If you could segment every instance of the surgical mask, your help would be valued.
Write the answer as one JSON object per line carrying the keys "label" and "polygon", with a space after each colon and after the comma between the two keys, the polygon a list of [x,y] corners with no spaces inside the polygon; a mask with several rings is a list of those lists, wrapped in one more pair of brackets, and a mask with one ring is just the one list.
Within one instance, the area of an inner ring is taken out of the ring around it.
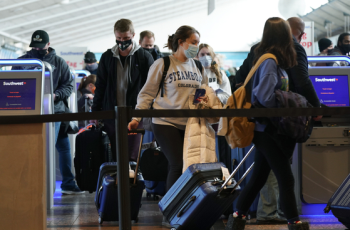
{"label": "surgical mask", "polygon": [[188,58],[193,58],[197,56],[198,51],[199,47],[192,44],[189,44],[189,46],[187,50],[185,50],[185,56]]}
{"label": "surgical mask", "polygon": [[124,41],[120,41],[116,40],[116,42],[120,50],[124,51],[125,50],[132,44],[132,40],[130,39],[131,40]]}
{"label": "surgical mask", "polygon": [[98,68],[98,64],[96,63],[94,63],[90,65],[87,64],[86,66],[86,70],[91,71],[93,71],[97,69]]}
{"label": "surgical mask", "polygon": [[37,49],[32,49],[31,53],[35,59],[36,58],[42,60],[43,58],[47,53],[47,49],[35,50]]}
{"label": "surgical mask", "polygon": [[346,54],[350,52],[350,44],[342,44],[341,48],[344,53],[345,51],[345,55]]}
{"label": "surgical mask", "polygon": [[204,67],[206,68],[210,67],[211,63],[212,63],[212,60],[211,56],[207,55],[200,57],[199,60]]}

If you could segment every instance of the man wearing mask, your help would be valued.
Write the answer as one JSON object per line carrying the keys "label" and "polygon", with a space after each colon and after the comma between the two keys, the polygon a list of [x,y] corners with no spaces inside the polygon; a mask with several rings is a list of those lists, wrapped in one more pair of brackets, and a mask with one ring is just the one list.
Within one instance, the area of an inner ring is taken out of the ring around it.
{"label": "man wearing mask", "polygon": [[[114,32],[117,44],[102,54],[97,72],[95,95],[93,100],[92,111],[110,110],[114,110],[116,106],[130,106],[134,109],[137,103],[137,96],[145,83],[147,78],[149,68],[153,63],[154,61],[150,53],[141,48],[133,39],[135,35],[133,24],[129,19],[119,19],[114,26]],[[116,139],[115,124],[114,120],[104,120],[105,128],[111,142],[112,152],[116,153]],[[140,139],[140,135],[130,135],[128,138],[130,160],[136,160]],[[142,128],[142,122],[140,122],[139,128]],[[125,124],[125,128],[127,128],[127,124]],[[117,157],[113,153],[114,158]]]}
{"label": "man wearing mask", "polygon": [[[318,55],[319,56],[330,56],[333,51],[333,46],[332,41],[327,38],[323,38],[318,41],[318,44],[320,52]],[[333,66],[334,63],[310,63],[311,66]]]}
{"label": "man wearing mask", "polygon": [[[312,83],[308,74],[308,62],[305,50],[300,44],[303,34],[304,34],[305,24],[300,18],[294,17],[287,19],[291,28],[293,37],[295,50],[297,54],[297,61],[298,65],[286,71],[289,77],[289,90],[298,93],[305,97],[312,106],[316,107],[320,107],[320,102]],[[275,222],[286,221],[279,206],[279,189],[275,175],[271,172],[264,187],[261,189],[259,203],[257,213],[257,220],[260,222]],[[256,44],[251,49],[243,64],[237,72],[235,79],[237,84],[234,86],[238,87],[242,85],[253,65],[254,58],[254,51],[258,44]],[[251,80],[247,86],[248,92],[251,92],[251,86],[253,81]],[[322,116],[318,116],[313,120],[320,120]],[[232,89],[236,88],[231,86]]]}
{"label": "man wearing mask", "polygon": [[163,56],[159,50],[155,44],[154,46],[155,41],[155,37],[153,32],[146,30],[140,33],[140,38],[139,43],[142,48],[147,51],[151,54],[154,60],[156,60],[162,57],[164,57]]}
{"label": "man wearing mask", "polygon": [[96,58],[94,53],[93,53],[89,51],[85,54],[84,60],[85,64],[86,64],[85,69],[91,73],[91,74],[95,74],[96,76],[97,72],[98,66]]}
{"label": "man wearing mask", "polygon": [[[345,55],[350,56],[350,33],[343,33],[339,36],[338,40],[337,45],[334,49],[332,53],[330,55],[338,56],[342,56]],[[335,66],[336,65],[345,66],[350,65],[346,62],[336,62]]]}
{"label": "man wearing mask", "polygon": [[[20,58],[35,58],[49,63],[52,67],[54,95],[53,93],[54,103],[54,110],[55,114],[67,113],[69,112],[68,101],[73,89],[73,79],[69,67],[64,59],[56,55],[56,53],[54,49],[50,47],[49,35],[44,30],[37,30],[32,34],[30,46],[33,48]],[[63,194],[76,194],[83,193],[76,184],[71,169],[71,153],[69,139],[67,133],[68,126],[61,125],[61,122],[55,122],[55,133],[56,147],[59,153],[59,166],[62,177],[61,189]],[[11,68],[16,70],[27,69],[34,69],[37,67],[23,67],[20,66]]]}

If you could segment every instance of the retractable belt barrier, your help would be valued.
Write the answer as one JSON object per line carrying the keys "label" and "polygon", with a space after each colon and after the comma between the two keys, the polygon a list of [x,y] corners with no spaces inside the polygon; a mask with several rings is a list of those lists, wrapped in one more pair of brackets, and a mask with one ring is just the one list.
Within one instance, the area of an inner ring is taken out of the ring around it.
{"label": "retractable belt barrier", "polygon": [[[191,110],[192,109],[180,110],[131,110],[130,118],[133,117],[282,117],[305,116],[317,116],[321,115],[326,116],[350,116],[350,107],[328,107],[326,108],[266,108],[244,109],[225,109]],[[100,111],[89,113],[70,113],[64,114],[42,115],[5,116],[0,116],[0,124],[18,124],[41,123],[54,122],[61,121],[82,120],[112,119],[115,119],[115,111],[111,110],[109,111]]]}
{"label": "retractable belt barrier", "polygon": [[274,108],[244,109],[194,110],[132,110],[131,107],[115,107],[115,111],[106,111],[87,113],[78,113],[46,115],[8,116],[0,116],[0,124],[14,124],[37,123],[42,123],[59,121],[82,120],[111,119],[115,119],[116,135],[117,174],[118,188],[119,229],[124,230],[131,230],[130,201],[129,162],[128,151],[128,142],[126,124],[130,121],[131,117],[232,117],[236,116],[245,117],[272,117],[295,116],[316,116],[320,115],[327,116],[339,116],[350,117],[350,107],[304,108]]}

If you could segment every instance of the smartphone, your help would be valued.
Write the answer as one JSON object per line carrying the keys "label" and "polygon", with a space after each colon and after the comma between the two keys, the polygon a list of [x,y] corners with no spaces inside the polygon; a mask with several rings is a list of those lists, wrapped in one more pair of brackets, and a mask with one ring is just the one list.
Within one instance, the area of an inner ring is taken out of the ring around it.
{"label": "smartphone", "polygon": [[205,96],[206,90],[204,89],[196,89],[194,99],[193,104],[198,104],[200,102],[199,99],[201,97]]}

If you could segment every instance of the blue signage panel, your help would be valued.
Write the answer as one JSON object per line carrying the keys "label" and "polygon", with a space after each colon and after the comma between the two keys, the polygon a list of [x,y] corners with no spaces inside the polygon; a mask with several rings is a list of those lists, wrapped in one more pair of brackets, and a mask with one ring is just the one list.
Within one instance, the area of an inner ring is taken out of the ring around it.
{"label": "blue signage panel", "polygon": [[35,110],[35,103],[36,97],[35,99],[36,89],[36,79],[0,79],[0,110]]}
{"label": "blue signage panel", "polygon": [[339,76],[340,75],[334,76],[316,76],[314,75],[310,77],[321,103],[333,107],[349,106],[349,88],[348,77],[347,75]]}

